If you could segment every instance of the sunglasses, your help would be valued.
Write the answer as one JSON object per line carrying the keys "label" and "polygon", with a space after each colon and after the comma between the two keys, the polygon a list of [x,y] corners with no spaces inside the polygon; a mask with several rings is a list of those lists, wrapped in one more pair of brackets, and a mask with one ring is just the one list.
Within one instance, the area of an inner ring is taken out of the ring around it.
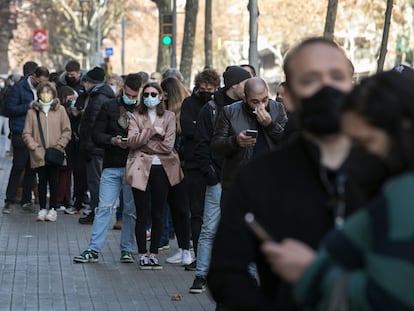
{"label": "sunglasses", "polygon": [[155,92],[147,93],[149,92],[144,92],[143,94],[144,98],[148,98],[150,94],[151,96],[152,97],[157,97],[158,95],[159,94]]}

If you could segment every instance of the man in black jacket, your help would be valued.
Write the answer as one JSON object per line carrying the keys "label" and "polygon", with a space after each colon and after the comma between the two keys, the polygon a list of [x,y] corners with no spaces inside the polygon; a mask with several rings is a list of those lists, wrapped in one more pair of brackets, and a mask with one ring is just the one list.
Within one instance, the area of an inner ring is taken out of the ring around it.
{"label": "man in black jacket", "polygon": [[[276,242],[287,237],[301,240],[315,249],[323,237],[335,225],[339,228],[345,216],[361,205],[352,191],[346,160],[351,142],[340,133],[339,108],[345,93],[352,88],[352,70],[349,61],[342,50],[332,41],[322,38],[314,38],[303,42],[286,57],[284,66],[287,85],[299,115],[304,134],[281,149],[263,156],[247,165],[238,175],[222,209],[222,217],[214,243],[208,281],[214,299],[230,310],[282,310],[286,311],[301,310],[295,305],[289,286],[274,275],[260,250],[260,239],[253,234],[246,225],[244,218],[247,212],[253,213],[256,219]],[[260,286],[251,277],[247,272],[250,262],[256,262]]]}
{"label": "man in black jacket", "polygon": [[[204,199],[206,188],[206,182],[202,173],[199,165],[194,156],[194,151],[196,142],[195,137],[198,116],[201,109],[207,102],[211,100],[214,93],[220,85],[220,77],[215,69],[206,69],[196,75],[195,80],[195,87],[191,96],[187,97],[184,101],[181,108],[180,121],[182,132],[181,134],[183,138],[182,144],[183,152],[183,166],[185,177],[185,184],[189,199],[189,204],[191,215],[191,231],[194,251],[197,255],[198,242],[203,218]],[[191,265],[195,267],[195,262]]]}
{"label": "man in black jacket", "polygon": [[134,247],[135,211],[135,205],[134,200],[130,186],[123,184],[126,162],[129,150],[126,145],[126,141],[128,134],[128,122],[129,118],[128,114],[132,112],[137,104],[139,92],[142,82],[141,77],[137,74],[129,74],[126,78],[125,84],[122,90],[121,97],[105,102],[96,120],[93,132],[93,139],[96,145],[104,149],[103,165],[103,169],[100,182],[99,197],[99,204],[95,211],[95,218],[93,224],[90,242],[88,249],[78,256],[74,257],[74,262],[81,263],[94,262],[98,261],[98,255],[102,250],[109,224],[110,224],[112,211],[122,189],[123,199],[123,222],[121,236],[121,262],[126,263],[130,263],[134,261],[132,255]]}
{"label": "man in black jacket", "polygon": [[197,120],[194,155],[203,176],[207,185],[205,195],[205,199],[201,230],[198,244],[195,280],[190,288],[190,292],[195,294],[202,293],[205,289],[211,250],[216,230],[220,217],[220,206],[221,190],[220,175],[222,163],[222,158],[212,156],[210,146],[214,128],[218,114],[222,111],[224,107],[242,99],[244,85],[250,76],[247,71],[240,67],[234,66],[229,66],[223,74],[225,86],[217,91],[214,95],[214,98],[202,107]]}
{"label": "man in black jacket", "polygon": [[94,217],[94,209],[97,207],[99,199],[99,183],[102,169],[103,155],[103,150],[95,145],[92,139],[92,134],[96,119],[105,101],[116,97],[109,85],[105,84],[105,74],[103,69],[99,67],[95,67],[87,72],[83,78],[86,95],[81,119],[79,132],[80,136],[80,150],[86,162],[86,171],[88,187],[90,194],[90,205],[92,212],[84,218],[79,218],[79,223],[84,224],[92,224]]}

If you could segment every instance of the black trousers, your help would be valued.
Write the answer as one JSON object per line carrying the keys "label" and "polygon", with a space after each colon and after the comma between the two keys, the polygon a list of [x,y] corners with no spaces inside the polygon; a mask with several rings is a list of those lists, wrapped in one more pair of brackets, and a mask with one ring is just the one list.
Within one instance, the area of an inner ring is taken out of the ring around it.
{"label": "black trousers", "polygon": [[23,191],[21,203],[26,203],[31,202],[31,198],[32,190],[35,178],[35,171],[30,166],[30,161],[29,152],[21,136],[21,135],[16,134],[12,135],[13,157],[13,161],[6,192],[6,202],[14,203],[16,195],[17,189],[19,187],[21,178],[24,172],[23,181]]}
{"label": "black trousers", "polygon": [[186,186],[189,203],[189,206],[191,214],[191,233],[193,244],[195,254],[197,254],[199,235],[200,237],[201,228],[203,221],[204,204],[205,200],[206,184],[205,178],[199,170],[185,170],[185,176],[184,181]]}
{"label": "black trousers", "polygon": [[190,216],[189,203],[188,196],[185,183],[183,181],[178,184],[170,188],[168,195],[168,203],[170,208],[172,220],[179,248],[186,250],[190,249],[189,248],[190,234]]}
{"label": "black trousers", "polygon": [[40,209],[46,209],[47,197],[47,186],[49,183],[49,195],[50,193],[49,202],[49,208],[56,208],[57,204],[58,187],[59,173],[59,167],[47,165],[42,167],[37,168],[37,172],[39,181],[38,185],[39,197],[39,201]]}
{"label": "black trousers", "polygon": [[136,209],[136,219],[135,234],[139,253],[143,254],[147,253],[146,240],[147,215],[151,213],[152,226],[151,233],[150,253],[158,254],[158,250],[162,234],[163,225],[164,207],[167,199],[170,183],[162,165],[153,165],[151,168],[147,187],[145,191],[142,191],[132,187]]}

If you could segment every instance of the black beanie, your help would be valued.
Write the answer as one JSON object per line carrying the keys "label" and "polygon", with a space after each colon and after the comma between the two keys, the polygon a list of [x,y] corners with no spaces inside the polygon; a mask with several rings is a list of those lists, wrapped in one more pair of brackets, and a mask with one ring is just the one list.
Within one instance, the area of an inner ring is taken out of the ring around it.
{"label": "black beanie", "polygon": [[223,74],[224,84],[226,89],[228,89],[232,86],[237,84],[247,79],[251,78],[251,77],[250,73],[246,70],[239,66],[228,66]]}
{"label": "black beanie", "polygon": [[105,73],[103,69],[99,67],[94,67],[93,69],[89,70],[86,74],[82,79],[82,80],[90,82],[96,84],[103,83],[105,79]]}

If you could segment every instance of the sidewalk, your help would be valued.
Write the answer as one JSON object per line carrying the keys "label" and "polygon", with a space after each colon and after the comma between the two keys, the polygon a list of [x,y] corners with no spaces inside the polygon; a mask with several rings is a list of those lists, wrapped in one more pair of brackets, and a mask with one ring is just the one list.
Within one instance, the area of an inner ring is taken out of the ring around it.
{"label": "sidewalk", "polygon": [[[11,215],[0,214],[0,310],[116,310],[215,310],[215,304],[206,293],[195,295],[187,293],[194,279],[194,272],[184,271],[183,267],[166,264],[164,259],[176,252],[177,246],[175,240],[171,245],[171,249],[160,252],[160,261],[165,268],[160,271],[140,271],[137,264],[123,264],[119,262],[120,252],[120,231],[109,230],[106,243],[98,263],[76,264],[72,262],[73,256],[78,255],[87,247],[90,235],[91,225],[80,225],[77,219],[81,216],[59,214],[56,222],[36,222],[36,214],[28,214],[22,211],[19,205],[13,205]],[[9,157],[0,157],[0,204],[2,207],[12,159]],[[173,301],[172,296],[181,296],[181,301]]]}

